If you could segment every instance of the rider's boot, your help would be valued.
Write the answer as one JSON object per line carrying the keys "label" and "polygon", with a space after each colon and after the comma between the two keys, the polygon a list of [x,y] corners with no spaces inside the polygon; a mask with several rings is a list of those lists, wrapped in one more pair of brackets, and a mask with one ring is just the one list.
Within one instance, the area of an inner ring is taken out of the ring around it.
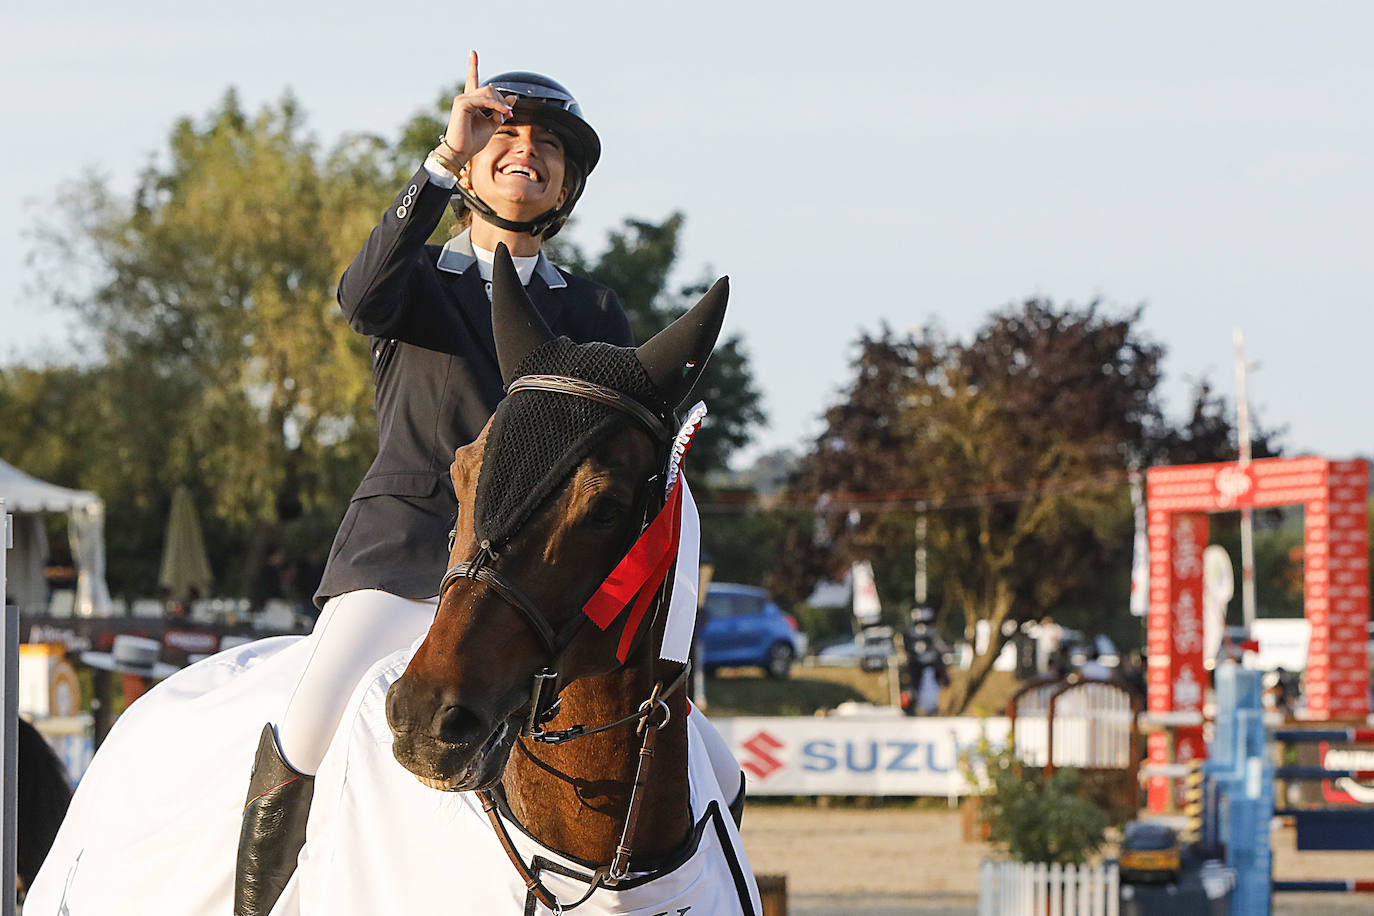
{"label": "rider's boot", "polygon": [[238,845],[233,916],[267,916],[296,868],[298,854],[304,843],[307,820],[313,794],[314,777],[298,772],[286,762],[278,745],[271,723],[263,728],[250,781]]}

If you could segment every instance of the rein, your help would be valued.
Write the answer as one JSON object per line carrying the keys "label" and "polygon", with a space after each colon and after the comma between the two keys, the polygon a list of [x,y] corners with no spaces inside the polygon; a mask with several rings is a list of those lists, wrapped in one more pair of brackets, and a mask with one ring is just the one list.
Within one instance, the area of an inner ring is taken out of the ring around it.
{"label": "rein", "polygon": [[[689,662],[665,689],[661,681],[656,683],[648,699],[641,703],[636,712],[613,722],[589,730],[579,725],[556,734],[560,737],[545,743],[563,743],[637,721],[636,731],[642,738],[638,761],[620,839],[611,862],[595,869],[587,890],[580,899],[564,906],[522,860],[499,813],[495,790],[480,790],[482,806],[510,861],[524,882],[527,889],[542,904],[556,914],[567,912],[583,904],[602,886],[614,887],[628,875],[633,852],[631,843],[636,831],[642,806],[642,791],[647,785],[650,766],[655,755],[657,731],[671,722],[671,712],[664,698],[685,686],[691,667]],[[662,710],[661,721],[653,721],[653,713]]]}

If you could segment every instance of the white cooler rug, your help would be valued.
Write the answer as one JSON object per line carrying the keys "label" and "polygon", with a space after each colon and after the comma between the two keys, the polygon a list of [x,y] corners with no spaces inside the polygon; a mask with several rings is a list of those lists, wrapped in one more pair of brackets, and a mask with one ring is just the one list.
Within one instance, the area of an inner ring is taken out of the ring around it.
{"label": "white cooler rug", "polygon": [[[119,720],[79,785],[66,820],[24,904],[26,916],[229,916],[240,817],[261,724],[278,718],[309,654],[309,638],[277,637],[230,649],[177,673],[132,705]],[[548,914],[528,893],[505,855],[475,795],[429,790],[394,760],[384,712],[385,691],[403,672],[413,649],[380,660],[358,686],[317,776],[305,847],[297,869],[271,916],[415,916],[419,914]],[[695,708],[689,719],[691,804],[696,824],[693,849],[672,870],[598,892],[575,914],[634,916],[708,916],[762,913],[755,880],[727,806],[739,783],[722,786],[705,747],[722,739]],[[583,895],[590,868],[550,852],[508,823],[521,854],[561,902],[570,903]],[[646,811],[640,829],[653,830],[653,811]]]}

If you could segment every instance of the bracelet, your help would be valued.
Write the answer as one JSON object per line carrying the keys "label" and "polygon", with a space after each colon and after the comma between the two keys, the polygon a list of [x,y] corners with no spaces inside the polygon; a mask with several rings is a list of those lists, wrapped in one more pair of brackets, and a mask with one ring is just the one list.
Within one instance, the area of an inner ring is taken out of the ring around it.
{"label": "bracelet", "polygon": [[442,166],[456,178],[460,178],[462,167],[458,165],[446,156],[437,148],[429,154]]}
{"label": "bracelet", "polygon": [[460,152],[447,143],[446,132],[440,134],[438,139],[440,144],[448,149],[456,155]]}

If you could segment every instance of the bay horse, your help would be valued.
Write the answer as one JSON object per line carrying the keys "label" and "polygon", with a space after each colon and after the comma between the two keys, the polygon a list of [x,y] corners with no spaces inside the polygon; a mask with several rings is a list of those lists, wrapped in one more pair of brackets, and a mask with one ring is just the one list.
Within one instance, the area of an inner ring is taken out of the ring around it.
{"label": "bay horse", "polygon": [[[451,476],[461,506],[436,619],[400,678],[389,689],[386,708],[395,758],[427,786],[449,791],[480,790],[488,815],[534,897],[552,910],[561,905],[511,848],[507,819],[543,845],[577,862],[596,863],[586,893],[667,864],[691,842],[696,824],[690,802],[685,651],[677,662],[660,658],[672,579],[621,589],[642,611],[658,610],[640,629],[630,607],[613,602],[614,626],[586,627],[597,586],[626,564],[621,560],[664,508],[674,438],[673,407],[686,397],[709,357],[723,320],[728,288],[723,279],[688,314],[635,351],[555,340],[524,293],[508,258],[498,258],[493,285],[493,321],[501,370],[509,393],[484,435],[456,454]],[[536,460],[518,468],[496,456],[534,451],[536,440],[570,435],[575,443],[554,441],[559,457],[550,470]]]}
{"label": "bay horse", "polygon": [[[305,844],[271,915],[471,913],[759,914],[760,898],[729,807],[742,800],[742,775],[722,740],[684,697],[685,665],[685,649],[668,652],[674,582],[661,554],[640,549],[677,523],[684,484],[668,488],[675,447],[672,409],[697,380],[719,333],[728,293],[723,279],[687,314],[636,350],[553,339],[528,301],[504,247],[495,261],[492,316],[499,360],[509,393],[480,437],[456,454],[451,473],[460,507],[436,618],[410,649],[381,659],[358,684],[316,778]],[[124,713],[84,777],[69,816],[28,899],[35,912],[72,916],[162,913],[220,916],[229,910],[247,748],[264,720],[278,714],[310,651],[309,639],[276,638],[238,647],[174,674]],[[647,555],[651,574],[637,579],[625,564]]]}

